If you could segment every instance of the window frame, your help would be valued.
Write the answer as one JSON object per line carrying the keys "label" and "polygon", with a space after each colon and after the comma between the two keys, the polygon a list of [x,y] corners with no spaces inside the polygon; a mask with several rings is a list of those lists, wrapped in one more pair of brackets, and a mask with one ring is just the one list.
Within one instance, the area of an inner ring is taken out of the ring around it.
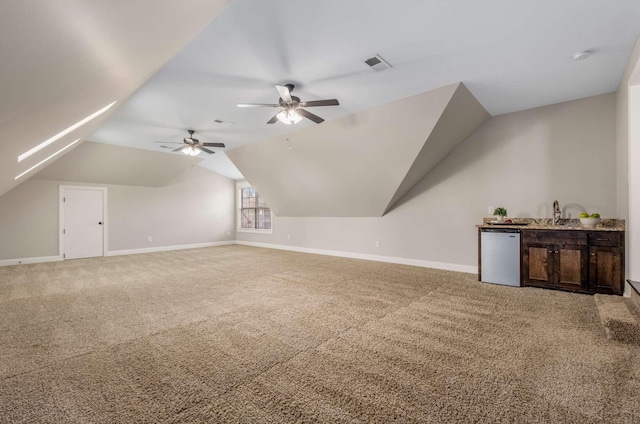
{"label": "window frame", "polygon": [[274,222],[274,218],[275,216],[272,210],[269,207],[271,227],[270,229],[242,228],[242,189],[253,188],[248,182],[236,183],[236,196],[237,200],[236,205],[237,205],[236,210],[237,221],[236,230],[238,232],[244,233],[265,234],[273,234]]}

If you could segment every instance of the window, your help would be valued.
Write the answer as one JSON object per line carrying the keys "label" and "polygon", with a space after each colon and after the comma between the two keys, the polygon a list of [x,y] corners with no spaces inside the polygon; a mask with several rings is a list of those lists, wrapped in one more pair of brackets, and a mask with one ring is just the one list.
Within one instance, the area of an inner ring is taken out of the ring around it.
{"label": "window", "polygon": [[240,203],[240,208],[239,231],[271,232],[272,226],[271,220],[272,216],[271,211],[264,201],[252,187],[243,187],[239,189]]}

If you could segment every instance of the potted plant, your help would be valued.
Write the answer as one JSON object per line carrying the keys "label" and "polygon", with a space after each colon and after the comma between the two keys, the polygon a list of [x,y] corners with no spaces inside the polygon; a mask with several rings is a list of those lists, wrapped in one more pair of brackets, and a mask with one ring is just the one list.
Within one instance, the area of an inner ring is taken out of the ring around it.
{"label": "potted plant", "polygon": [[497,221],[503,221],[504,217],[508,216],[507,215],[507,211],[506,208],[502,207],[498,207],[494,209],[493,215],[496,216]]}

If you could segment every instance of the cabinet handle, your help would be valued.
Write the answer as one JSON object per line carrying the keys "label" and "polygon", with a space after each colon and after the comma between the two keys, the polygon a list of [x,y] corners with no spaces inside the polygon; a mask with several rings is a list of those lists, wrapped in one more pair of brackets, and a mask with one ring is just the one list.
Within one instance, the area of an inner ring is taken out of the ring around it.
{"label": "cabinet handle", "polygon": [[595,253],[591,253],[591,256],[595,256]]}
{"label": "cabinet handle", "polygon": [[596,238],[596,241],[608,241],[608,239],[606,238]]}
{"label": "cabinet handle", "polygon": [[558,252],[560,251],[555,251],[556,254],[560,253]]}

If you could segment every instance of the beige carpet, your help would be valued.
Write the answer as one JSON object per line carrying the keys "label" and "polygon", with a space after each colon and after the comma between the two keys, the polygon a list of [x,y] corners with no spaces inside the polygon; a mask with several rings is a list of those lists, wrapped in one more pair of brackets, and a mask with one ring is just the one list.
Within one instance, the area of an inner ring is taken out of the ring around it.
{"label": "beige carpet", "polygon": [[411,267],[238,246],[212,248],[0,268],[0,421],[8,423],[127,423],[131,422],[236,423],[323,422],[328,423],[453,422],[640,423],[640,348],[607,339],[592,296],[529,288],[519,289],[478,283],[473,275]]}

